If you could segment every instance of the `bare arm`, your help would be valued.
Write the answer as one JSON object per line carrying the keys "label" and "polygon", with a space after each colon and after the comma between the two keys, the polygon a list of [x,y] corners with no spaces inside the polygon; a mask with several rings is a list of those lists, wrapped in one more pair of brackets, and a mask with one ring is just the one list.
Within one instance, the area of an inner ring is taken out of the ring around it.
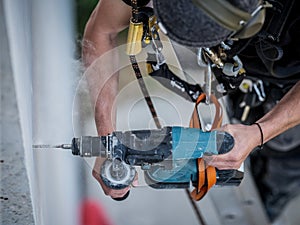
{"label": "bare arm", "polygon": [[[257,121],[261,126],[263,132],[264,138],[264,143],[287,130],[299,124],[300,124],[300,80],[281,100],[273,109],[260,119]],[[235,145],[233,149],[228,153],[223,155],[209,156],[205,157],[205,158],[209,165],[217,167],[219,169],[236,169],[240,167],[242,163],[247,157],[253,149],[261,144],[261,140],[260,133],[258,126],[254,124],[255,125],[248,126],[240,124],[234,125],[224,125],[221,129],[228,132],[233,135],[235,141]]]}
{"label": "bare arm", "polygon": [[[94,105],[95,119],[97,130],[99,136],[108,134],[115,130],[116,113],[114,109],[113,104],[117,94],[118,88],[118,53],[115,48],[117,44],[116,39],[119,32],[128,26],[131,13],[131,8],[120,0],[100,0],[89,19],[85,27],[82,51],[82,57],[84,65],[87,69],[85,74],[88,82],[92,104]],[[122,197],[128,190],[112,190],[105,186],[99,176],[100,170],[100,166],[105,159],[97,158],[94,165],[93,174],[104,190],[105,194],[115,197]]]}
{"label": "bare arm", "polygon": [[264,117],[257,121],[261,124],[264,135],[264,142],[266,142],[283,132],[299,124],[300,122],[300,80],[294,86],[269,113],[267,113]]}
{"label": "bare arm", "polygon": [[[82,56],[85,67],[89,67],[86,74],[90,89],[92,103],[95,107],[95,117],[97,130],[99,135],[106,135],[114,130],[115,126],[115,112],[112,111],[112,105],[117,93],[118,87],[118,75],[117,71],[118,63],[118,54],[116,50],[115,51],[117,34],[122,30],[126,28],[129,22],[131,11],[130,7],[121,1],[119,0],[101,0],[98,4],[92,14],[86,26],[84,34],[84,43],[82,51]],[[95,63],[91,66],[94,61]]]}

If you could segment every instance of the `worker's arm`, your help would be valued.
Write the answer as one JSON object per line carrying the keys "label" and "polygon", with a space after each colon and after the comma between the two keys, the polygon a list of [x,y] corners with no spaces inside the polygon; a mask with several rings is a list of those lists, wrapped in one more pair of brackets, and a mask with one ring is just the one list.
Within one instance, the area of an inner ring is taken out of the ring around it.
{"label": "worker's arm", "polygon": [[[86,70],[85,75],[87,79],[92,103],[94,107],[95,119],[98,135],[101,136],[108,134],[115,130],[116,113],[113,106],[118,90],[118,53],[116,49],[116,39],[119,32],[128,26],[131,15],[131,8],[120,0],[100,0],[90,17],[86,25],[83,38],[82,55],[82,59]],[[128,190],[113,190],[104,185],[99,175],[100,173],[100,167],[103,161],[101,158],[97,158],[94,165],[93,174],[104,190],[105,194],[109,195],[114,198],[123,196]]]}
{"label": "worker's arm", "polygon": [[[261,144],[261,136],[260,131],[258,126],[254,124],[250,126],[239,124],[231,125],[224,125],[221,129],[230,133],[234,137],[235,141],[235,146],[229,153],[222,155],[210,156],[206,156],[205,158],[209,165],[217,167],[219,169],[238,169],[253,149]],[[287,130],[299,124],[300,124],[300,80],[280,101],[273,109],[256,122],[260,124],[263,133],[264,143]]]}

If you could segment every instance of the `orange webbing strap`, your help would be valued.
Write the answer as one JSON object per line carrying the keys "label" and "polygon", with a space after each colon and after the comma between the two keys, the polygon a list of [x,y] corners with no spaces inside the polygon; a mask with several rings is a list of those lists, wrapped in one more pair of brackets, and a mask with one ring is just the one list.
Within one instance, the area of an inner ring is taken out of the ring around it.
{"label": "orange webbing strap", "polygon": [[[205,161],[201,158],[197,158],[198,172],[198,180],[197,187],[191,192],[191,196],[194,200],[198,201],[203,198],[208,191],[216,182],[216,171],[215,167],[210,166],[206,166],[206,165]],[[220,127],[222,123],[223,112],[220,104],[217,99],[213,94],[211,97],[211,101],[214,103],[215,107],[215,117],[213,122],[212,129],[214,129]],[[199,117],[198,108],[199,103],[205,100],[205,95],[203,92],[198,98],[196,102],[192,116],[190,122],[190,127],[200,129],[201,125]]]}
{"label": "orange webbing strap", "polygon": [[199,104],[201,102],[205,100],[205,95],[203,92],[197,99],[197,101],[196,101],[194,109],[190,120],[189,127],[194,128],[199,128],[200,130],[201,126],[199,118],[199,114],[197,108],[197,107]]}
{"label": "orange webbing strap", "polygon": [[206,165],[205,161],[202,158],[198,158],[197,160],[198,166],[198,181],[197,188],[196,188],[191,192],[191,196],[194,200],[198,201],[202,199],[208,191],[216,182],[216,171],[214,167],[210,166],[205,167],[207,166]]}
{"label": "orange webbing strap", "polygon": [[214,103],[215,107],[215,116],[212,126],[211,130],[212,129],[220,128],[222,124],[223,116],[223,111],[221,106],[217,98],[213,95],[211,95],[211,101]]}

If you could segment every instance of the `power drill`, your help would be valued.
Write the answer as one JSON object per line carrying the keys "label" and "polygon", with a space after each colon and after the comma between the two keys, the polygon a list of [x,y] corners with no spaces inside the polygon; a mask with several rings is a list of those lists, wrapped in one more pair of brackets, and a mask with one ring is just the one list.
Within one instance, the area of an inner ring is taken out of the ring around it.
{"label": "power drill", "polygon": [[[151,187],[160,189],[183,188],[189,188],[191,181],[193,184],[197,182],[197,159],[202,158],[204,154],[223,154],[228,152],[234,147],[234,139],[229,133],[218,131],[204,132],[200,129],[179,127],[175,126],[171,127],[170,126],[159,129],[152,129],[125,131],[126,132],[116,131],[109,135],[96,137],[88,136],[84,136],[72,139],[72,143],[54,146],[44,145],[34,145],[33,148],[56,148],[71,149],[73,155],[77,155],[83,157],[103,157],[107,159],[100,168],[102,181],[109,187],[115,189],[121,189],[130,185],[134,179],[136,173],[135,166],[140,166],[144,173],[146,183]],[[217,180],[216,185],[239,185],[243,177],[243,172],[236,170],[217,170]]]}

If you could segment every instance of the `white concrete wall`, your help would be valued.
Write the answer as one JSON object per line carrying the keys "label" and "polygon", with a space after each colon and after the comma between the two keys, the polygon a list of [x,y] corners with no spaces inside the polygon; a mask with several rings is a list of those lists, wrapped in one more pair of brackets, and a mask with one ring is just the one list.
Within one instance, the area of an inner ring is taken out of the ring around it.
{"label": "white concrete wall", "polygon": [[[18,107],[23,141],[23,145],[25,150],[25,164],[27,171],[31,193],[36,192],[36,187],[34,179],[35,176],[32,147],[32,72],[31,30],[30,5],[29,0],[20,1],[10,0],[4,0],[4,5],[5,19],[7,31],[12,67]],[[32,203],[36,202],[36,195],[32,195]]]}
{"label": "white concrete wall", "polygon": [[79,187],[78,166],[79,161],[68,152],[37,150],[32,149],[32,143],[45,143],[50,144],[69,143],[73,137],[72,126],[72,117],[73,83],[76,75],[72,69],[74,45],[73,21],[73,0],[60,1],[56,0],[4,0],[4,5],[14,78],[25,152],[26,167],[29,179],[35,219],[35,224],[55,224],[74,225],[78,224],[78,211],[80,191]]}

